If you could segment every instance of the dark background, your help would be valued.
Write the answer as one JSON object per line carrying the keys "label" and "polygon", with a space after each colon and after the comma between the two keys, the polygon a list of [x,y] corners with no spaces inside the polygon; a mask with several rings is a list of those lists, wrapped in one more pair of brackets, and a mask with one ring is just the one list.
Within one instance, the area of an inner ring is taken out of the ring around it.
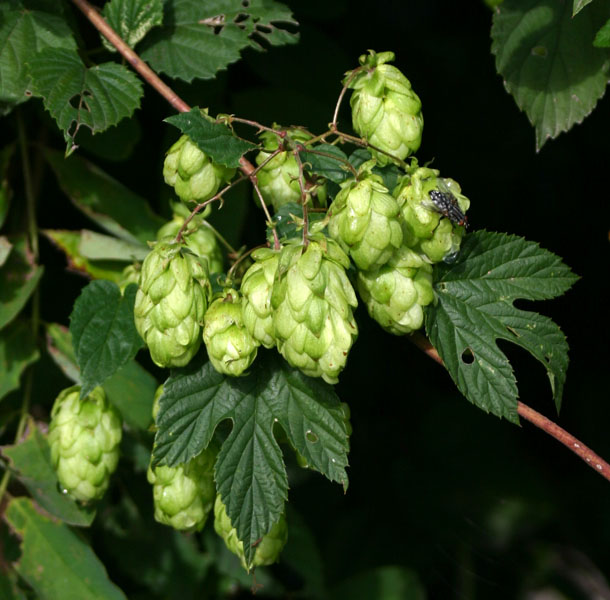
{"label": "dark background", "polygon": [[[468,217],[472,228],[519,234],[560,255],[582,278],[566,296],[549,302],[519,304],[553,318],[568,336],[571,360],[561,413],[557,416],[543,367],[517,348],[501,344],[515,367],[522,401],[550,417],[606,458],[610,458],[608,374],[608,158],[609,104],[604,98],[586,121],[535,152],[535,133],[504,88],[490,51],[491,11],[480,2],[381,2],[315,1],[289,2],[300,25],[301,43],[260,53],[250,50],[214,82],[176,83],[175,90],[189,103],[271,124],[301,124],[318,133],[331,120],[343,73],[357,65],[358,56],[370,49],[395,51],[397,64],[422,100],[425,125],[419,163],[432,159],[442,175],[456,179],[472,202]],[[353,430],[348,493],[318,475],[291,468],[290,501],[315,536],[329,586],[377,565],[400,565],[415,570],[431,598],[488,599],[543,598],[532,593],[559,589],[565,598],[610,598],[607,578],[610,573],[610,484],[550,437],[525,422],[521,428],[475,409],[457,392],[445,371],[403,338],[387,335],[359,309],[360,335],[336,391],[351,406]],[[138,113],[139,138],[127,162],[100,159],[85,148],[80,151],[151,202],[157,211],[167,213],[168,188],[161,179],[163,153],[178,134],[160,121],[173,112],[149,87]],[[42,241],[44,320],[65,322],[84,279],[65,271],[65,258],[46,241]],[[58,189],[52,174],[46,171],[40,206],[40,227],[90,227]],[[41,119],[50,125],[46,132],[31,124],[31,138],[61,148],[62,143],[37,101],[25,106],[33,125]],[[127,590],[134,585],[94,532],[95,549],[107,563],[111,577]],[[263,216],[252,206],[246,219],[242,237],[252,246],[263,241]],[[303,582],[292,567],[279,565],[274,572],[289,587],[297,591]],[[41,412],[65,383],[58,375],[45,381]],[[341,112],[340,126],[351,131],[347,101]]]}

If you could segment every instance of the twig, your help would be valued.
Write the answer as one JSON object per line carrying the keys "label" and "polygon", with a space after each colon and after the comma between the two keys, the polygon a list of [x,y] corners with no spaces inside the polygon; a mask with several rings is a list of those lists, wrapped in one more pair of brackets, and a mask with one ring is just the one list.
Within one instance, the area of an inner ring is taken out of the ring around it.
{"label": "twig", "polygon": [[338,98],[334,112],[332,122],[330,125],[331,130],[336,130],[337,126],[338,115],[341,103],[350,83],[357,74],[362,71],[363,67],[358,67],[352,71],[350,75],[344,84]]}
{"label": "twig", "polygon": [[[605,478],[610,481],[610,465],[602,458],[576,438],[552,421],[519,400],[517,403],[518,414],[525,419],[551,436],[564,445],[578,456],[597,472]],[[415,345],[431,358],[443,366],[443,362],[436,350],[425,336],[419,333],[415,333],[408,337]]]}
{"label": "twig", "polygon": [[308,234],[309,224],[307,202],[307,195],[304,180],[303,167],[298,148],[293,151],[299,170],[299,186],[301,194],[301,202],[303,213],[303,245],[308,246]]}

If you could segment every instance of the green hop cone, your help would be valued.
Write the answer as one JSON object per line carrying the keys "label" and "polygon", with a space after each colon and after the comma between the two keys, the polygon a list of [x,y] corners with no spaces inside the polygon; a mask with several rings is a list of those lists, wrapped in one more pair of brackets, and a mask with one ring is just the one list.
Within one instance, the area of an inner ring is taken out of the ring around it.
{"label": "green hop cone", "polygon": [[242,314],[242,299],[238,291],[234,289],[225,289],[220,297],[216,298],[211,304],[205,315],[203,333],[203,337],[211,363],[218,372],[233,376],[242,376],[256,358],[259,343],[254,339],[244,325]]}
{"label": "green hop cone", "polygon": [[52,409],[48,438],[51,454],[51,460],[62,488],[73,497],[82,502],[88,502],[102,498],[108,486],[111,475],[116,468],[119,456],[119,445],[122,435],[122,425],[120,415],[109,403],[102,388],[97,386],[86,398],[80,399],[81,386],[73,386],[62,391],[57,398]]}
{"label": "green hop cone", "polygon": [[396,335],[408,334],[422,327],[424,318],[423,308],[435,299],[432,284],[432,267],[417,253],[405,247],[400,247],[386,264],[375,271],[359,271],[357,281],[358,292],[366,305],[370,316],[386,330]]}
{"label": "green hop cone", "polygon": [[165,465],[149,466],[147,474],[148,481],[153,487],[154,512],[155,520],[178,530],[189,531],[198,531],[202,529],[212,509],[215,495],[214,472],[214,465],[217,453],[216,447],[210,447],[186,463],[173,467]]}
{"label": "green hop cone", "polygon": [[341,191],[337,194],[329,209],[330,219],[328,225],[329,234],[348,252],[358,269],[366,270],[377,268],[386,263],[396,248],[400,247],[403,237],[401,225],[398,219],[399,205],[382,183],[381,177],[369,173],[375,161],[366,162],[359,172],[359,180],[349,180],[343,183]]}
{"label": "green hop cone", "polygon": [[248,564],[245,557],[243,543],[237,536],[237,530],[233,527],[223,502],[219,494],[217,494],[214,506],[214,527],[216,532],[224,541],[228,549],[233,553],[238,556],[244,569],[251,572],[254,567],[270,565],[277,561],[282,550],[286,543],[288,534],[286,520],[283,514],[267,534],[263,536],[257,545],[252,561]]}
{"label": "green hop cone", "polygon": [[122,271],[120,280],[118,281],[118,285],[120,289],[123,295],[127,286],[132,283],[139,284],[141,265],[140,263],[134,263],[126,266]]}
{"label": "green hop cone", "polygon": [[183,135],[171,146],[166,155],[163,168],[163,174],[165,182],[174,188],[176,195],[185,202],[203,202],[213,197],[221,185],[231,180],[235,173],[235,169],[214,163],[187,135]]}
{"label": "green hop cone", "polygon": [[346,364],[349,351],[358,333],[352,310],[357,306],[356,296],[345,271],[349,266],[349,260],[337,243],[318,234],[310,236],[309,244],[305,247],[300,240],[289,240],[282,249],[279,258],[278,273],[272,293],[273,320],[278,349],[288,363],[310,376],[321,377],[329,383],[337,383],[339,374]]}
{"label": "green hop cone", "polygon": [[244,325],[254,339],[266,348],[271,348],[276,345],[271,302],[272,291],[278,266],[279,256],[278,252],[268,248],[260,248],[251,253],[251,257],[254,261],[243,276],[240,289],[242,296],[242,312]]}
{"label": "green hop cone", "polygon": [[[439,177],[439,170],[423,167],[415,167],[410,174],[402,178],[394,192],[401,209],[401,220],[403,228],[403,244],[422,254],[432,263],[450,259],[458,252],[465,229],[464,225],[455,222],[457,216],[440,212],[448,208],[462,217],[470,205],[470,200],[461,193],[460,186],[451,179]],[[444,205],[433,202],[440,192]]]}
{"label": "green hop cone", "polygon": [[[371,50],[369,55],[362,55],[359,59],[362,69],[355,74],[348,72],[344,81],[350,89],[354,90],[350,101],[352,112],[352,121],[354,129],[372,145],[402,160],[415,152],[420,147],[423,128],[420,99],[412,90],[410,82],[399,69],[387,63],[395,59],[394,52],[383,52],[378,54]],[[382,166],[392,161],[388,156],[370,149]]]}
{"label": "green hop cone", "polygon": [[198,351],[201,340],[201,329],[208,302],[209,282],[207,276],[207,261],[202,262],[187,249],[169,239],[158,241],[143,263],[139,287],[136,297],[134,309],[134,319],[137,330],[148,346],[153,362],[162,367],[184,367]]}
{"label": "green hop cone", "polygon": [[[301,203],[301,190],[299,180],[299,168],[296,158],[289,149],[278,154],[263,166],[257,173],[257,180],[259,189],[266,204],[271,204],[276,212],[282,206],[289,203]],[[278,136],[274,132],[264,131],[259,136],[263,143],[263,148],[255,158],[257,165],[261,165],[279,146]],[[326,185],[310,185],[316,181],[311,179],[307,194],[307,203],[311,202],[312,193],[315,193],[321,205],[325,205],[326,197]],[[294,143],[304,143],[313,136],[300,128],[292,128],[285,130]],[[260,203],[255,190],[253,191],[255,202]],[[275,123],[273,128],[280,129]]]}

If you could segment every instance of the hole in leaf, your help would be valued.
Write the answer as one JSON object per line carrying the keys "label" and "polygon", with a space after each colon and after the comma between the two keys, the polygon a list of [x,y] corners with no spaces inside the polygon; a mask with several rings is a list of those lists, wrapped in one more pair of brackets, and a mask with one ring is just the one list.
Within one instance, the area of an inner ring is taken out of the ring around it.
{"label": "hole in leaf", "polygon": [[241,5],[243,6],[241,7],[248,8],[250,5],[250,0],[242,0]]}
{"label": "hole in leaf", "polygon": [[78,94],[70,98],[69,102],[70,106],[77,110],[81,107],[81,96],[82,95]]}
{"label": "hole in leaf", "polygon": [[305,436],[308,441],[312,443],[316,443],[318,441],[318,437],[315,433],[310,430],[308,430],[305,435]]}
{"label": "hole in leaf", "polygon": [[273,30],[271,26],[263,24],[256,24],[256,32],[262,35],[266,35],[270,34]]}
{"label": "hole in leaf", "polygon": [[466,364],[472,364],[474,361],[474,353],[473,353],[471,348],[466,348],[463,352],[461,356],[461,360]]}
{"label": "hole in leaf", "polygon": [[250,19],[250,15],[246,13],[239,13],[233,20],[233,22],[237,25],[239,25]]}

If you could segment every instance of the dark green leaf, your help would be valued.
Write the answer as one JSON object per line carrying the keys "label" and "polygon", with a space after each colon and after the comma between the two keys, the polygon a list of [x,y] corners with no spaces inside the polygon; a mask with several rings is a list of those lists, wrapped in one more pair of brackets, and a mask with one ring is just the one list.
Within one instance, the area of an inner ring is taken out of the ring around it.
{"label": "dark green leaf", "polygon": [[287,24],[293,27],[297,25],[288,8],[272,0],[251,0],[246,4],[240,0],[209,0],[202,2],[195,0],[176,0],[166,3],[162,26],[151,32],[142,43],[141,56],[156,70],[189,82],[194,78],[211,79],[218,71],[239,60],[241,50],[249,45],[260,48],[257,40],[261,39],[273,45],[295,43],[299,37],[282,27]]}
{"label": "dark green leaf", "polygon": [[200,109],[195,107],[188,113],[183,113],[166,118],[165,122],[170,123],[189,136],[195,144],[215,162],[236,169],[239,165],[239,159],[249,150],[253,149],[257,145],[237,137],[230,128],[223,124],[212,121],[201,113]]}
{"label": "dark green leaf", "polygon": [[201,358],[193,360],[185,369],[175,370],[165,383],[157,422],[158,430],[155,441],[154,460],[172,465],[188,461],[207,447],[218,424],[226,419],[233,421],[232,431],[222,447],[215,468],[217,488],[225,503],[231,520],[244,544],[248,560],[255,549],[251,546],[272,527],[282,512],[287,492],[287,479],[280,449],[273,435],[273,425],[276,420],[283,428],[292,445],[303,455],[311,467],[347,487],[348,480],[345,470],[349,445],[339,401],[332,387],[316,379],[307,377],[289,366],[273,353],[261,353],[247,376],[238,378],[225,377],[214,370],[210,363],[202,364]]}
{"label": "dark green leaf", "polygon": [[95,156],[109,161],[118,162],[124,161],[131,156],[136,146],[140,141],[142,132],[141,127],[136,114],[131,119],[124,119],[117,125],[95,135],[92,134],[90,129],[84,128],[79,131],[79,146]]}
{"label": "dark green leaf", "polygon": [[496,57],[496,68],[503,78],[507,89],[513,96],[520,109],[525,111],[536,132],[536,145],[539,150],[549,138],[554,138],[585,118],[592,110],[604,92],[608,78],[608,56],[606,52],[593,47],[592,42],[595,34],[607,19],[608,4],[606,0],[573,17],[570,3],[551,0],[505,0],[498,8],[493,16],[492,37],[492,51]]}
{"label": "dark green leaf", "polygon": [[0,150],[0,228],[2,227],[6,219],[9,209],[12,196],[12,189],[9,182],[8,175],[8,169],[16,147],[12,144],[5,147]]}
{"label": "dark green leaf", "polygon": [[593,0],[573,0],[573,4],[572,15],[574,16],[579,12]]}
{"label": "dark green leaf", "polygon": [[[281,206],[279,210],[273,215],[273,222],[280,240],[284,240],[291,239],[298,236],[302,236],[303,210],[302,205],[295,203],[288,203]],[[308,216],[310,225],[320,221],[324,220],[326,214],[322,213],[310,212]],[[266,236],[271,245],[274,241],[272,229],[268,225]]]}
{"label": "dark green leaf", "polygon": [[105,230],[127,241],[145,243],[156,239],[156,232],[165,222],[162,218],[153,213],[145,199],[131,191],[90,162],[77,156],[65,159],[61,153],[45,149],[45,156],[54,171],[65,194],[71,199],[75,206]]}
{"label": "dark green leaf", "polygon": [[135,243],[87,230],[80,231],[79,253],[85,258],[91,260],[104,260],[130,262],[144,259],[151,250],[147,245],[140,243]]}
{"label": "dark green leaf", "polygon": [[75,50],[48,48],[37,54],[29,63],[29,70],[32,80],[29,88],[33,94],[43,98],[45,107],[56,121],[63,133],[67,146],[66,155],[71,154],[77,147],[74,141],[80,127],[84,125],[94,133],[100,132],[118,123],[124,118],[130,116],[139,105],[142,94],[142,84],[135,74],[122,65],[114,63],[106,63],[89,68],[86,67]]}
{"label": "dark green leaf", "polygon": [[5,518],[9,525],[21,539],[22,556],[14,565],[17,571],[34,590],[40,600],[54,600],[60,598],[64,600],[126,600],[124,594],[110,581],[103,565],[92,551],[90,546],[64,524],[54,522],[40,513],[29,498],[21,497],[12,499],[7,507]]}
{"label": "dark green leaf", "polygon": [[31,326],[28,322],[17,321],[0,331],[0,399],[19,387],[19,378],[27,366],[38,360],[39,356]]}
{"label": "dark green leaf", "polygon": [[[406,174],[399,167],[394,164],[389,164],[383,167],[375,166],[372,170],[373,173],[382,177],[383,183],[388,190],[392,192],[396,186],[399,178]],[[366,161],[371,160],[372,156],[368,150],[363,148],[359,148],[352,153],[349,158],[350,163],[357,169]]]}
{"label": "dark green leaf", "polygon": [[337,585],[332,589],[330,597],[334,600],[367,600],[374,598],[381,600],[425,600],[426,596],[425,590],[415,572],[407,568],[395,566],[385,566],[366,571],[362,571]]}
{"label": "dark green leaf", "polygon": [[558,326],[539,314],[514,308],[513,302],[518,299],[539,300],[557,297],[571,287],[577,278],[557,256],[520,237],[482,231],[466,236],[456,263],[437,267],[435,290],[439,301],[427,309],[426,331],[458,388],[473,403],[488,412],[518,423],[516,382],[510,362],[496,344],[496,339],[504,339],[520,346],[537,358],[546,368],[556,405],[559,410],[568,362],[568,346]]}
{"label": "dark green leaf", "polygon": [[301,159],[303,163],[310,163],[306,166],[306,170],[317,174],[323,176],[332,181],[339,184],[354,174],[350,171],[348,158],[342,150],[336,146],[328,144],[320,144],[311,148],[311,152],[305,151],[300,153]]}
{"label": "dark green leaf", "polygon": [[133,309],[137,288],[134,284],[127,286],[123,296],[116,283],[100,280],[88,284],[77,299],[70,317],[70,328],[75,354],[81,373],[82,387],[80,396],[85,397],[95,387],[100,385],[133,358],[143,343],[135,327],[133,316]]}
{"label": "dark green leaf", "polygon": [[[104,5],[102,13],[109,24],[132,49],[154,27],[162,24],[163,16],[163,0],[111,0]],[[114,46],[102,35],[104,46],[111,51],[116,52]]]}
{"label": "dark green leaf", "polygon": [[610,47],[610,20],[608,20],[598,31],[593,42],[593,46],[600,48],[606,48]]}
{"label": "dark green leaf", "polygon": [[30,296],[34,291],[43,272],[43,267],[35,265],[32,256],[28,250],[25,235],[17,238],[12,238],[13,247],[9,256],[5,263],[0,269],[0,330],[13,320],[22,309]]}
{"label": "dark green leaf", "polygon": [[11,467],[17,471],[16,476],[28,490],[39,505],[52,515],[70,524],[80,526],[90,526],[95,516],[95,510],[84,508],[67,495],[60,492],[56,474],[51,462],[49,445],[45,436],[37,429],[31,421],[26,439],[17,445],[3,447],[2,452],[11,462]]}
{"label": "dark green leaf", "polygon": [[8,112],[16,105],[27,100],[26,90],[28,85],[27,64],[46,48],[62,48],[75,51],[76,44],[69,27],[61,16],[27,8],[21,3],[7,4],[1,3],[0,8],[0,115]]}

